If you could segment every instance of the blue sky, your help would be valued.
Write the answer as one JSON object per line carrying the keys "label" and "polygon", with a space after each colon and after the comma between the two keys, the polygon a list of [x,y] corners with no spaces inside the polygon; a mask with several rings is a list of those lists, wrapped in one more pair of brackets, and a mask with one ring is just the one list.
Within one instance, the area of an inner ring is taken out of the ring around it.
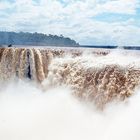
{"label": "blue sky", "polygon": [[121,46],[126,45],[140,45],[140,0],[0,0],[0,30],[5,31],[14,31],[21,32],[19,31],[32,32],[40,32],[48,34],[55,34],[59,35],[62,34],[71,38],[74,39],[81,44],[96,45],[117,45]]}

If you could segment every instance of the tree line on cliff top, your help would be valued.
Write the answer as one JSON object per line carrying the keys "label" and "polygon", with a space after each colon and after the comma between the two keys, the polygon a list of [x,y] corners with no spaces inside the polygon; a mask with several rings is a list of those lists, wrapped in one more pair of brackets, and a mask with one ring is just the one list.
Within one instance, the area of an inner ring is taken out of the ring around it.
{"label": "tree line on cliff top", "polygon": [[38,45],[51,46],[79,46],[79,45],[76,41],[71,39],[67,37],[65,37],[62,35],[58,36],[56,35],[52,35],[50,34],[48,35],[41,33],[34,32],[36,33],[22,32],[17,33],[15,32],[10,32],[0,31],[0,44],[3,45],[10,45],[8,44],[17,45],[35,45],[40,46]]}

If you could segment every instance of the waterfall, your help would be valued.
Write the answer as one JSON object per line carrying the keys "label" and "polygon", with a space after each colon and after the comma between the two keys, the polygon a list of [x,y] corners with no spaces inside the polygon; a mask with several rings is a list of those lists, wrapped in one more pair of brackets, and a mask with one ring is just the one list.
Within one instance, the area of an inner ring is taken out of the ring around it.
{"label": "waterfall", "polygon": [[82,100],[94,101],[97,106],[102,108],[106,104],[114,100],[114,99],[119,100],[123,100],[132,95],[134,91],[140,84],[140,76],[139,59],[127,60],[128,57],[132,57],[129,53],[126,57],[123,53],[122,61],[125,59],[124,63],[117,59],[117,54],[116,56],[109,51],[93,50],[86,53],[81,49],[55,49],[47,48],[49,49],[41,48],[0,48],[0,81],[7,81],[18,77],[20,79],[29,79],[38,83],[42,85],[43,88],[47,90],[47,87],[56,86],[66,85],[71,87],[75,96]]}
{"label": "waterfall", "polygon": [[21,79],[25,79],[28,78],[32,80],[34,80],[38,82],[42,82],[47,76],[48,70],[48,66],[50,62],[49,62],[52,56],[48,50],[32,49],[13,48],[1,48],[0,51],[0,80],[9,80],[12,78],[17,77]]}

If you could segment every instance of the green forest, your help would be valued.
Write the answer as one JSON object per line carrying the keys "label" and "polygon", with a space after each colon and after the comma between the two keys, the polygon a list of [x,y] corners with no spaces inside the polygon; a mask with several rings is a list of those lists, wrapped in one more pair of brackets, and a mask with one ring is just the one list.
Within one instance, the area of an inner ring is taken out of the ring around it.
{"label": "green forest", "polygon": [[7,45],[11,44],[12,45],[30,45],[41,46],[39,45],[46,46],[79,46],[79,45],[76,41],[71,39],[67,37],[65,37],[62,35],[58,36],[56,35],[52,35],[50,34],[48,35],[41,33],[34,32],[36,33],[22,32],[17,33],[15,32],[8,32],[0,31],[0,45]]}

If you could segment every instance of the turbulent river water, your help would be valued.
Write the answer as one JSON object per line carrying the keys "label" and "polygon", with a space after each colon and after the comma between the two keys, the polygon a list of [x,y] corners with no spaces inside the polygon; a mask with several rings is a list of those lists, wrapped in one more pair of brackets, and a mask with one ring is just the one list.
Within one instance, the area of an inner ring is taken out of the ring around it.
{"label": "turbulent river water", "polygon": [[132,140],[139,140],[140,138],[139,132],[140,128],[140,115],[139,108],[140,104],[139,100],[140,70],[140,59],[139,57],[140,53],[136,51],[89,49],[76,49],[56,48],[52,49],[50,48],[46,49],[42,48],[0,48],[0,106],[0,140],[63,140],[67,139],[80,140],[113,140],[125,140],[123,139]]}

